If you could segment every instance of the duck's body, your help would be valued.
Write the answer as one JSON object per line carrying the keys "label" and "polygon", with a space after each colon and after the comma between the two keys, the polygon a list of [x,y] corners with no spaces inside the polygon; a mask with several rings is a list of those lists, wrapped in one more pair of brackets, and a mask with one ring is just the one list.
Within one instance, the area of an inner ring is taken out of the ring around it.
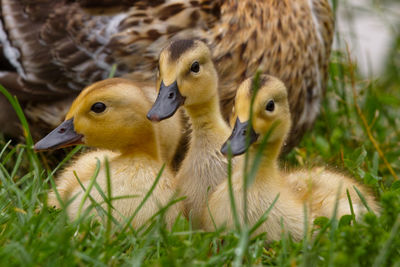
{"label": "duck's body", "polygon": [[[304,237],[304,222],[306,217],[310,224],[316,217],[323,216],[329,217],[333,215],[336,203],[338,204],[336,216],[340,217],[351,212],[346,192],[348,190],[352,200],[354,212],[357,217],[367,210],[355,191],[354,185],[360,190],[373,211],[378,212],[378,207],[372,195],[361,185],[344,175],[320,168],[302,169],[290,172],[286,172],[279,169],[277,159],[285,137],[290,127],[290,115],[287,100],[286,88],[279,80],[270,76],[261,76],[261,87],[257,93],[253,108],[253,117],[251,127],[248,129],[248,123],[250,107],[250,100],[254,92],[251,80],[245,81],[239,89],[235,104],[237,117],[235,128],[230,138],[233,155],[239,155],[248,149],[249,165],[249,170],[259,150],[261,149],[261,163],[255,174],[253,183],[250,184],[247,190],[247,217],[249,225],[254,225],[271,206],[275,198],[279,195],[278,199],[268,215],[268,220],[259,227],[255,233],[267,232],[267,240],[278,240],[282,234],[282,220],[285,231],[289,232],[296,241]],[[214,230],[214,226],[211,216],[218,227],[226,225],[228,229],[234,228],[234,221],[230,204],[228,181],[223,181],[215,190],[208,200],[210,213],[206,207],[203,211],[203,227],[208,230]],[[243,193],[243,174],[245,159],[241,157],[233,170],[232,179],[234,196],[240,222],[243,223],[246,217],[244,212]],[[242,134],[250,128],[250,147],[246,148],[246,134]],[[227,142],[221,151],[227,153]],[[264,147],[263,138],[267,138]]]}
{"label": "duck's body", "polygon": [[[95,2],[44,1],[34,4],[21,1],[2,0],[3,36],[2,41],[6,57],[13,63],[16,72],[1,76],[0,81],[7,84],[10,90],[34,97],[45,98],[52,102],[74,95],[87,84],[108,77],[113,64],[117,64],[116,76],[126,76],[135,81],[149,81],[153,79],[159,52],[170,41],[187,38],[198,38],[205,41],[211,48],[214,61],[221,80],[219,91],[224,118],[229,118],[236,89],[244,79],[253,75],[257,69],[282,79],[289,89],[289,100],[293,117],[294,127],[287,144],[287,151],[298,142],[304,131],[310,128],[318,112],[326,81],[328,62],[333,33],[333,16],[327,0],[302,1],[288,0],[255,1],[251,0],[202,1],[177,0],[149,2],[145,1],[119,1],[105,5],[98,3],[102,10],[96,8]],[[53,123],[64,115],[59,103],[55,105],[34,100],[29,104],[28,115],[33,121],[44,121],[49,124]],[[71,100],[64,100],[67,107]],[[120,4],[124,9],[114,8]],[[112,5],[112,10],[105,7]]]}
{"label": "duck's body", "polygon": [[[342,174],[328,171],[320,168],[290,172],[279,172],[272,175],[271,169],[261,167],[254,182],[247,190],[247,210],[248,222],[250,226],[254,225],[271,206],[275,198],[279,195],[277,200],[268,216],[268,220],[255,231],[254,235],[266,232],[268,241],[279,240],[282,236],[282,230],[286,231],[296,240],[301,240],[304,236],[305,215],[307,211],[307,222],[310,227],[315,218],[322,216],[330,218],[334,215],[336,201],[338,205],[336,213],[337,218],[351,213],[346,191],[348,189],[351,197],[356,218],[367,211],[353,187],[357,187],[366,199],[373,211],[378,212],[378,207],[370,192],[362,185]],[[233,214],[230,208],[230,203],[228,183],[224,182],[215,189],[208,201],[209,208],[217,227],[225,226],[229,229],[235,229]],[[244,219],[243,186],[243,161],[240,161],[233,172],[233,189],[237,211],[242,224]],[[202,225],[206,230],[215,231],[214,225],[207,209],[203,210],[204,218]],[[285,228],[282,229],[281,219]]]}
{"label": "duck's body", "polygon": [[227,176],[227,161],[219,149],[230,133],[230,129],[221,114],[218,95],[218,77],[211,58],[210,50],[202,41],[187,39],[173,42],[161,52],[159,64],[159,91],[157,99],[148,115],[149,120],[158,121],[172,117],[178,108],[182,105],[189,118],[191,126],[191,132],[188,152],[176,176],[178,186],[182,195],[187,197],[184,202],[186,215],[191,217],[195,226],[199,225],[203,208],[206,203],[207,195]]}
{"label": "duck's body", "polygon": [[215,189],[218,184],[222,182],[227,173],[228,164],[227,160],[218,148],[221,146],[229,135],[230,129],[222,117],[219,111],[219,106],[216,101],[212,108],[200,111],[199,116],[189,111],[192,128],[191,138],[188,151],[177,174],[176,178],[180,189],[180,193],[186,197],[184,202],[185,206],[185,214],[193,219],[194,224],[197,225],[202,215],[203,208],[206,204],[207,196]]}
{"label": "duck's body", "polygon": [[[285,180],[286,176],[280,173],[273,175],[268,175],[262,178],[258,176],[247,190],[247,211],[248,225],[253,226],[270,207],[274,200],[279,194],[279,198],[268,216],[267,222],[261,225],[254,234],[266,232],[268,240],[279,240],[282,234],[281,219],[284,221],[284,228],[290,232],[295,240],[301,239],[303,235],[304,226],[304,212],[303,203],[300,198],[296,197],[293,191],[288,186]],[[205,230],[212,231],[216,230],[213,223],[219,228],[225,226],[228,230],[235,229],[235,222],[231,208],[230,202],[228,182],[224,180],[215,190],[210,196],[208,200],[208,207],[203,210],[203,219],[202,226]],[[243,170],[244,160],[240,160],[233,169],[232,182],[232,188],[234,193],[235,203],[240,222],[243,224],[245,215],[244,209],[243,194],[244,189],[243,184]],[[264,171],[259,169],[259,173],[270,173],[269,169]]]}
{"label": "duck's body", "polygon": [[306,204],[312,220],[319,216],[324,216],[329,218],[333,216],[335,205],[337,201],[337,214],[338,218],[346,214],[351,214],[348,197],[345,190],[349,190],[354,212],[357,219],[359,219],[360,215],[368,211],[353,187],[357,188],[365,198],[372,211],[378,212],[379,208],[369,190],[365,186],[340,172],[331,171],[323,167],[318,167],[307,170],[299,170],[283,174],[285,178],[288,187],[297,198],[303,200]]}
{"label": "duck's body", "polygon": [[[100,163],[100,170],[96,182],[103,192],[102,193],[94,186],[91,191],[90,198],[86,199],[81,211],[81,215],[91,206],[91,211],[96,210],[92,205],[93,200],[97,203],[102,203],[101,207],[107,212],[108,205],[101,194],[108,195],[107,186],[107,176],[105,166],[106,157],[110,167],[110,177],[112,197],[116,199],[112,201],[112,216],[120,222],[125,222],[132,216],[144,197],[151,188],[162,167],[161,162],[145,155],[126,155],[103,150],[86,153],[79,157],[61,173],[57,177],[56,187],[63,202],[73,201],[67,207],[67,212],[71,218],[77,218],[81,203],[84,196],[84,191],[75,176],[74,171],[80,180],[85,189],[89,188],[98,160]],[[168,170],[164,170],[162,175],[149,200],[146,202],[132,222],[133,227],[138,227],[142,225],[159,210],[173,200],[176,187],[174,182],[172,173]],[[165,214],[165,220],[170,228],[180,212],[182,212],[181,206],[179,205],[172,205]],[[54,192],[49,194],[48,205],[62,208]]]}
{"label": "duck's body", "polygon": [[[98,151],[90,152],[79,157],[57,177],[57,189],[63,202],[67,203],[73,200],[67,207],[68,214],[73,218],[90,206],[92,198],[107,211],[107,205],[97,187],[93,188],[82,209],[79,208],[84,195],[84,190],[75,177],[74,171],[86,190],[89,186],[99,160],[100,168],[96,182],[107,197],[107,177],[104,157],[108,158],[110,174],[113,216],[121,222],[128,219],[134,212],[152,186],[165,161],[163,158],[174,153],[161,153],[162,149],[174,150],[179,139],[179,134],[172,134],[180,128],[164,127],[163,124],[153,126],[146,118],[146,114],[151,105],[143,90],[129,80],[115,78],[96,83],[85,89],[73,103],[64,122],[47,136],[35,145],[36,150],[53,149],[79,143],[83,143],[89,146],[100,148]],[[164,170],[158,183],[146,203],[132,222],[134,226],[143,225],[146,221],[174,198],[176,189],[173,175],[168,166]],[[168,209],[165,218],[167,223],[170,227],[182,209],[181,203],[177,203]],[[59,207],[55,192],[51,193],[49,199],[50,204]],[[162,134],[169,138],[169,143],[165,141],[164,146],[159,144],[158,140]]]}

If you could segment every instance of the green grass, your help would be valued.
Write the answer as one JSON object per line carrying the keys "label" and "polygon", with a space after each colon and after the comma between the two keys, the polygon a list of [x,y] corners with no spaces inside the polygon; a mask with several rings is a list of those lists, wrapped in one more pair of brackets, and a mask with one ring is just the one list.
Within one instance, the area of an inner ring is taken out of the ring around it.
{"label": "green grass", "polygon": [[[317,121],[313,130],[304,137],[301,145],[287,156],[285,166],[326,165],[333,169],[353,175],[354,179],[369,186],[379,200],[382,210],[380,216],[369,212],[360,221],[350,214],[337,219],[320,217],[311,225],[304,224],[306,229],[311,229],[314,235],[306,235],[302,241],[296,242],[283,235],[280,241],[266,244],[264,235],[249,239],[249,234],[255,229],[250,226],[240,227],[229,233],[218,231],[207,233],[192,230],[190,223],[182,218],[178,218],[171,232],[166,230],[162,220],[164,209],[149,222],[148,226],[134,230],[126,224],[119,227],[111,227],[110,209],[102,210],[104,223],[95,221],[83,210],[80,220],[70,221],[63,210],[55,210],[46,206],[47,191],[54,185],[55,172],[80,149],[73,149],[56,168],[46,167],[42,158],[33,152],[28,125],[15,99],[8,95],[22,121],[27,143],[15,145],[0,137],[0,266],[55,266],[94,265],[98,266],[141,265],[185,266],[260,265],[295,266],[400,266],[400,181],[395,180],[400,174],[400,81],[398,62],[389,59],[386,74],[378,80],[364,80],[357,76],[355,66],[344,52],[335,51],[332,55],[329,86]],[[109,202],[111,196],[103,192],[105,201]],[[393,55],[400,45],[398,40],[393,51]],[[100,208],[95,202],[92,208]],[[268,210],[263,219],[268,215]]]}

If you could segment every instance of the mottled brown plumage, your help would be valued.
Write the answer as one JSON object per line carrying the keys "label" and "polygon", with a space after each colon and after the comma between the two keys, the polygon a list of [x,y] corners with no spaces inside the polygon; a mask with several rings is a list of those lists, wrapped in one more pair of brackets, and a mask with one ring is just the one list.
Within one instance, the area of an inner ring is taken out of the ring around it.
{"label": "mottled brown plumage", "polygon": [[135,81],[154,81],[159,52],[170,40],[197,38],[203,40],[210,46],[220,78],[220,98],[225,118],[229,116],[238,84],[255,73],[257,69],[280,78],[288,86],[291,111],[294,124],[285,151],[296,145],[305,131],[311,127],[318,113],[320,101],[323,95],[327,76],[327,66],[333,34],[333,16],[327,0],[229,0],[222,1],[192,0],[164,0],[150,1],[140,0],[100,1],[82,0],[78,1],[56,0],[1,0],[2,13],[0,37],[6,56],[16,70],[17,75],[0,75],[0,82],[11,84],[10,90],[29,96],[37,96],[48,103],[33,101],[25,103],[27,116],[38,125],[48,125],[51,129],[63,118],[65,107],[72,101],[67,97],[74,96],[87,85],[107,77],[113,65],[116,64],[116,76],[125,76]]}

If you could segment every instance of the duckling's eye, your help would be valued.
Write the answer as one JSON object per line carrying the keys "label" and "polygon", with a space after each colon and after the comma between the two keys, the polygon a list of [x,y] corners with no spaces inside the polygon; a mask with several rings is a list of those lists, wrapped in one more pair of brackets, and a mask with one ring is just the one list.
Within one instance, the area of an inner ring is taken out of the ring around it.
{"label": "duckling's eye", "polygon": [[266,108],[266,110],[270,112],[274,111],[275,105],[273,100],[271,100],[267,103]]}
{"label": "duckling's eye", "polygon": [[97,102],[93,104],[91,108],[91,112],[92,111],[96,113],[100,113],[102,112],[106,109],[106,105],[104,103],[100,102]]}
{"label": "duckling's eye", "polygon": [[200,65],[198,61],[195,61],[191,66],[190,70],[192,71],[190,72],[198,73],[200,69]]}

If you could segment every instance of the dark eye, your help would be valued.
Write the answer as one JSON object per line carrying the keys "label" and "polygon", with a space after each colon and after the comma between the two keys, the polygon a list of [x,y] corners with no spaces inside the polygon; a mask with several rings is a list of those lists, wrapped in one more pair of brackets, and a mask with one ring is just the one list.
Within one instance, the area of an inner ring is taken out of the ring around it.
{"label": "dark eye", "polygon": [[199,62],[195,61],[191,66],[190,70],[195,73],[198,73],[200,69],[200,67]]}
{"label": "dark eye", "polygon": [[266,110],[271,112],[274,111],[275,105],[273,100],[271,100],[267,103],[266,108]]}
{"label": "dark eye", "polygon": [[104,103],[100,102],[97,102],[93,104],[91,108],[91,112],[92,111],[96,113],[100,113],[102,112],[106,109],[106,105]]}

